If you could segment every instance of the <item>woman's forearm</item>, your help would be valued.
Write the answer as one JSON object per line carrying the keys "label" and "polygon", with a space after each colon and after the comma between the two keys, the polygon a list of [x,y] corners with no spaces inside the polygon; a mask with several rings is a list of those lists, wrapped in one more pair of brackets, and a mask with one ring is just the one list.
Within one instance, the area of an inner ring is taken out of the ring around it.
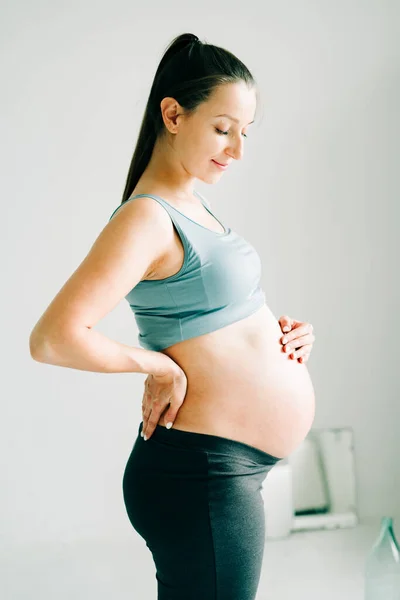
{"label": "woman's forearm", "polygon": [[133,372],[157,375],[165,373],[174,368],[181,368],[171,359],[163,353],[126,345],[111,339],[97,331],[83,326],[80,330],[61,332],[51,337],[41,336],[39,332],[32,332],[30,339],[30,350],[32,358],[39,362],[86,371],[106,373],[114,373]]}

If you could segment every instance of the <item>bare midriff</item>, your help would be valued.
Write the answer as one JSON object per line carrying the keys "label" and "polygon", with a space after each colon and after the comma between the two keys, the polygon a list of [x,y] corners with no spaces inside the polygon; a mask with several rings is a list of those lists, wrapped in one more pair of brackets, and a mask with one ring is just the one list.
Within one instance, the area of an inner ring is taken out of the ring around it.
{"label": "bare midriff", "polygon": [[[306,365],[290,358],[281,341],[284,334],[277,320],[265,303],[258,311],[241,320],[209,333],[182,341],[161,351],[183,368],[187,378],[187,392],[173,425],[174,429],[215,435],[246,443],[279,458],[287,457],[304,440],[312,425],[315,412],[315,398],[313,385]],[[176,274],[182,265],[184,257],[183,247],[178,233],[174,231],[173,241],[164,256],[149,273],[147,279],[161,279]],[[205,227],[221,233],[221,226],[196,200],[184,209],[185,214]],[[153,187],[152,193],[165,197],[162,191],[151,185],[145,185],[140,189],[135,190],[134,194],[147,193]],[[164,412],[157,424],[164,426]]]}
{"label": "bare midriff", "polygon": [[[279,458],[287,456],[300,444],[310,430],[315,415],[315,399],[314,390],[307,366],[288,356],[281,342],[283,333],[277,320],[265,303],[259,310],[248,317],[216,331],[178,343],[162,351],[184,370],[188,382],[186,396],[174,422],[173,429],[217,435],[246,443]],[[163,418],[159,423],[163,427]]]}

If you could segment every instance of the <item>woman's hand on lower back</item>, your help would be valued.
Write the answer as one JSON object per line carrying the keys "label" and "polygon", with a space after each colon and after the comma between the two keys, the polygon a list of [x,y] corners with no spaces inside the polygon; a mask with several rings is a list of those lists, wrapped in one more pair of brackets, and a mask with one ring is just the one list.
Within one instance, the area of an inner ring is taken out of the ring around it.
{"label": "woman's hand on lower back", "polygon": [[161,375],[155,375],[149,374],[145,381],[145,389],[142,402],[143,428],[141,434],[147,441],[151,436],[161,419],[168,428],[172,427],[174,421],[178,412],[184,401],[187,389],[187,379],[183,370],[174,362],[171,370]]}

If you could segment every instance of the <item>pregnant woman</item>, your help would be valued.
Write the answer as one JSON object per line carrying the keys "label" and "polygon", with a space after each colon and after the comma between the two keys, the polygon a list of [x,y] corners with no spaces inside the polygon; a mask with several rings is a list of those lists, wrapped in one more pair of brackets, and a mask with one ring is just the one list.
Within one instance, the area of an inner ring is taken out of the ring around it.
{"label": "pregnant woman", "polygon": [[[143,416],[123,475],[123,492],[128,518],[153,555],[159,600],[255,600],[266,538],[261,484],[273,466],[299,445],[311,428],[315,409],[314,391],[306,365],[314,338],[311,325],[283,318],[278,322],[267,305],[260,285],[261,265],[257,252],[240,234],[218,220],[206,199],[193,187],[196,178],[208,184],[217,183],[233,161],[242,159],[249,125],[255,120],[257,92],[254,78],[242,62],[227,50],[202,42],[193,34],[183,34],[168,45],[154,78],[121,203],[114,211],[83,262],[63,287],[33,329],[30,340],[31,356],[39,361],[84,370],[102,372],[134,372],[147,374],[142,405]],[[124,298],[128,301],[138,324],[140,348],[117,343],[91,328]],[[254,215],[259,199],[249,195],[241,200]],[[284,350],[287,336],[293,349],[300,348],[298,356]],[[285,337],[282,329],[287,323],[294,325]],[[138,590],[135,597],[147,600],[146,593]]]}

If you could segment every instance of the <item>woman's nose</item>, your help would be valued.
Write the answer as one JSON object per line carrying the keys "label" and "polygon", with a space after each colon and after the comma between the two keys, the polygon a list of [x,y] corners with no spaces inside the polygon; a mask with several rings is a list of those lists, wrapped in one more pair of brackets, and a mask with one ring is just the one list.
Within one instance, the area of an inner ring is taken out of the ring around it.
{"label": "woman's nose", "polygon": [[238,142],[229,146],[227,153],[232,157],[237,160],[239,160],[243,157],[244,145],[244,140],[238,140]]}

